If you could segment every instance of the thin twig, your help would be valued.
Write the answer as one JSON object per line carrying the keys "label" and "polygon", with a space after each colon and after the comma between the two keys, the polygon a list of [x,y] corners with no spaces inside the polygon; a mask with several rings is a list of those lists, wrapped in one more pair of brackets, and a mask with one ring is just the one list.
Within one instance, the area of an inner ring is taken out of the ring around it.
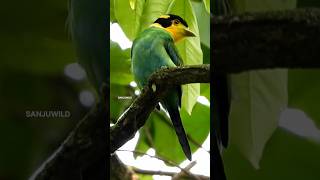
{"label": "thin twig", "polygon": [[[173,177],[175,176],[178,177],[175,175],[180,175],[181,177],[181,174],[174,172],[160,171],[148,170],[142,169],[135,167],[131,167],[131,168],[134,172],[138,174],[151,175],[169,176]],[[209,178],[209,177],[202,175],[197,174],[193,174],[197,179],[202,180],[208,180]],[[195,163],[193,162],[187,166],[192,165],[192,163]],[[187,169],[187,168],[188,167],[184,168]],[[189,178],[190,180],[190,177]]]}
{"label": "thin twig", "polygon": [[152,175],[156,175],[169,176],[173,176],[177,173],[176,172],[172,172],[160,171],[148,170],[140,169],[136,167],[131,167],[134,172],[139,174]]}
{"label": "thin twig", "polygon": [[153,158],[161,160],[168,164],[170,164],[170,165],[178,168],[182,171],[191,176],[193,175],[191,174],[189,174],[191,173],[187,171],[183,168],[178,165],[179,164],[170,160],[168,160],[164,158],[157,156],[150,155],[146,153],[134,150],[122,150],[118,149],[117,151],[120,151],[131,152],[135,154],[145,155],[150,157]]}

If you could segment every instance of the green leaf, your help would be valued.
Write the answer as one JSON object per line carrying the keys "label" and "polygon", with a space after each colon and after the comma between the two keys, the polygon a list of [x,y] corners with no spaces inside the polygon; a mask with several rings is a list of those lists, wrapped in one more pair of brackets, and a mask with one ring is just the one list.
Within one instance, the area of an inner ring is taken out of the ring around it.
{"label": "green leaf", "polygon": [[203,64],[210,64],[210,47],[207,46],[202,43],[201,42],[201,47],[203,54]]}
{"label": "green leaf", "polygon": [[114,1],[116,0],[111,0],[110,3],[110,22],[113,22],[111,23],[116,22],[116,19],[114,9]]}
{"label": "green leaf", "polygon": [[131,71],[130,53],[130,49],[124,50],[122,50],[118,44],[112,41],[110,41],[110,82],[114,84],[119,84],[128,85],[132,80],[133,82],[133,77]]}
{"label": "green leaf", "polygon": [[152,175],[145,175],[139,174],[139,180],[153,180],[153,179]]}
{"label": "green leaf", "polygon": [[320,145],[313,142],[292,134],[285,130],[278,128],[266,146],[264,155],[261,161],[261,165],[259,170],[254,169],[245,159],[241,153],[232,145],[228,148],[226,150],[223,155],[225,169],[228,180],[237,180],[241,179],[250,180],[268,180],[272,179],[277,180],[285,180],[283,179],[298,180],[305,179],[312,180],[316,180],[320,179],[319,167],[320,151]]}
{"label": "green leaf", "polygon": [[64,66],[69,63],[72,63],[76,61],[73,46],[66,30],[67,9],[66,2],[59,1],[45,2],[37,0],[33,0],[32,2],[19,2],[18,7],[15,1],[9,1],[3,2],[1,8],[0,6],[1,17],[5,17],[6,20],[1,22],[0,35],[1,42],[0,47],[1,51],[0,56],[0,71],[2,71],[10,69],[17,72],[26,72],[39,75],[43,75],[54,74],[63,72]]}
{"label": "green leaf", "polygon": [[289,102],[289,107],[301,109],[303,111],[314,121],[318,128],[320,128],[320,115],[319,111],[320,93],[320,82],[319,84],[320,70],[289,70],[288,82]]}
{"label": "green leaf", "polygon": [[128,84],[132,81],[133,81],[133,77],[131,72],[130,53],[130,49],[122,50],[118,44],[112,41],[110,41],[110,85],[111,83],[110,90],[110,116],[112,121],[117,120],[121,113],[122,112],[123,112],[125,107],[129,105],[129,104],[133,100],[129,99],[119,99],[119,97],[127,96],[131,96],[130,92],[130,88]]}
{"label": "green leaf", "polygon": [[[189,27],[198,37],[190,37],[177,43],[177,47],[180,54],[184,62],[184,64],[189,65],[198,64],[202,64],[203,60],[203,56],[200,44],[199,32],[196,18],[192,8],[190,0],[176,0],[172,5],[169,11],[169,13],[177,14],[187,21]],[[182,109],[185,109],[190,115],[200,93],[200,86],[199,82],[194,84],[182,85],[183,90],[182,101]]]}
{"label": "green leaf", "polygon": [[[259,168],[259,161],[262,156],[265,145],[277,127],[280,113],[287,105],[288,98],[287,85],[287,70],[273,70],[271,71],[254,71],[243,73],[239,75],[234,75],[231,80],[232,84],[232,96],[230,118],[230,142],[236,145],[244,155],[251,163],[255,168]],[[249,0],[236,0],[232,3],[234,11],[242,13],[246,11],[254,12],[261,11],[291,9],[296,7],[296,0],[285,0],[281,1],[275,0],[265,0],[261,1]]]}
{"label": "green leaf", "polygon": [[203,0],[203,4],[205,5],[205,8],[209,14],[210,12],[210,0]]}
{"label": "green leaf", "polygon": [[201,87],[201,91],[200,95],[206,97],[210,102],[210,84],[208,84],[202,83],[200,87]]}
{"label": "green leaf", "polygon": [[118,97],[129,96],[131,96],[129,87],[127,86],[116,84],[112,84],[110,87],[110,123],[115,123],[116,121],[129,105],[131,104],[132,100],[133,99],[122,99]]}
{"label": "green leaf", "polygon": [[126,35],[130,40],[134,40],[137,34],[149,26],[161,15],[165,14],[167,12],[168,8],[172,1],[173,0],[149,0],[151,1],[136,0],[135,3],[134,10],[130,5],[131,1],[127,0],[115,0],[114,3],[114,10],[117,21],[122,29]]}
{"label": "green leaf", "polygon": [[132,10],[135,10],[136,1],[138,0],[129,0],[130,6]]}
{"label": "green leaf", "polygon": [[[186,159],[186,158],[182,150],[176,134],[171,124],[171,120],[166,117],[165,115],[153,112],[151,115],[145,126],[140,130],[140,137],[137,144],[136,149],[137,150],[145,152],[150,148],[155,148],[157,155],[166,159],[179,163]],[[199,103],[198,102],[195,106],[191,116],[183,109],[180,112],[181,117],[186,133],[190,135],[198,144],[202,144],[209,134],[210,126],[210,108]],[[189,140],[192,152],[195,152],[198,148]]]}
{"label": "green leaf", "polygon": [[141,32],[145,29],[149,27],[159,16],[166,14],[166,13],[174,0],[150,0],[145,2],[145,5],[143,10],[143,14],[141,15],[140,22],[140,27],[139,32]]}
{"label": "green leaf", "polygon": [[142,13],[144,2],[139,0],[136,4],[136,8],[133,10],[131,9],[129,0],[115,0],[114,3],[114,11],[116,19],[125,34],[130,40],[134,39],[138,31],[140,24],[140,14]]}
{"label": "green leaf", "polygon": [[204,4],[200,2],[196,2],[192,1],[192,6],[196,16],[198,24],[199,33],[201,44],[205,45],[205,46],[210,48],[210,14],[206,11],[205,7],[206,8]]}
{"label": "green leaf", "polygon": [[281,111],[287,106],[287,70],[267,70],[265,71],[257,71],[247,72],[231,76],[231,86],[232,96],[230,118],[230,143],[235,145],[253,165],[254,167],[258,168],[260,159],[262,156],[265,145],[277,127]]}

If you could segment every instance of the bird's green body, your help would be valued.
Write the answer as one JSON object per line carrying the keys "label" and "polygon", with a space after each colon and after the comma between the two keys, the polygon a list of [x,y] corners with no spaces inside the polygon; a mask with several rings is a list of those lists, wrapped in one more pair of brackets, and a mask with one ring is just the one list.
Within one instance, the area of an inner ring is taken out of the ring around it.
{"label": "bird's green body", "polygon": [[[155,27],[150,27],[142,32],[134,41],[133,43],[131,55],[132,61],[132,69],[135,80],[140,88],[142,88],[146,85],[151,74],[156,71],[164,67],[175,67],[181,65],[182,63],[181,59],[175,46],[174,41],[169,32],[161,28]],[[184,129],[183,128],[179,112],[179,107],[181,104],[181,86],[178,86],[169,91],[165,98],[161,100],[161,103],[168,112],[172,121],[174,127],[179,139],[179,141],[182,146],[184,152],[189,159],[191,159],[191,153]]]}
{"label": "bird's green body", "polygon": [[140,88],[144,87],[147,83],[149,76],[154,72],[162,67],[175,67],[179,62],[178,56],[175,64],[168,53],[165,46],[170,43],[174,46],[173,41],[169,33],[162,29],[154,27],[151,27],[142,32],[135,40],[132,47],[132,68],[135,79],[138,84]]}

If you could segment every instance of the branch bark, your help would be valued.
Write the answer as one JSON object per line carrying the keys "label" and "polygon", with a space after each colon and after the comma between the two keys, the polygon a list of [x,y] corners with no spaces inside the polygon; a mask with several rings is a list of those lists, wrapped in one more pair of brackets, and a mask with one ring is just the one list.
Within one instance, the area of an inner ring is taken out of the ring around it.
{"label": "branch bark", "polygon": [[[129,140],[133,138],[136,132],[144,125],[150,114],[158,103],[160,99],[164,97],[164,96],[170,88],[176,85],[186,84],[191,83],[210,83],[210,65],[197,65],[195,66],[188,66],[162,69],[156,72],[151,76],[149,81],[149,85],[144,88],[140,96],[136,98],[132,104],[124,114],[118,119],[117,123],[110,128],[110,153],[114,152],[125,143]],[[156,89],[155,92],[152,87],[155,85]]]}
{"label": "branch bark", "polygon": [[32,180],[54,180],[58,179],[62,180],[73,179],[104,179],[107,175],[107,165],[108,151],[106,141],[107,137],[106,130],[107,125],[106,124],[107,114],[106,107],[100,103],[89,112],[77,125],[74,129],[60,146],[34,173],[29,179]]}
{"label": "branch bark", "polygon": [[239,15],[220,17],[214,16],[211,20],[211,26],[213,33],[211,36],[211,56],[214,60],[214,71],[219,71],[229,73],[236,73],[254,69],[285,68],[320,68],[320,53],[319,49],[320,45],[320,9],[299,9],[297,10],[280,11],[260,13],[250,13]]}
{"label": "branch bark", "polygon": [[156,175],[169,176],[174,177],[174,175],[176,179],[180,179],[197,180],[209,180],[210,178],[206,176],[202,175],[193,174],[193,176],[188,175],[182,172],[178,173],[174,172],[158,171],[148,170],[141,169],[134,167],[132,167],[132,169],[135,173],[139,174],[150,175]]}

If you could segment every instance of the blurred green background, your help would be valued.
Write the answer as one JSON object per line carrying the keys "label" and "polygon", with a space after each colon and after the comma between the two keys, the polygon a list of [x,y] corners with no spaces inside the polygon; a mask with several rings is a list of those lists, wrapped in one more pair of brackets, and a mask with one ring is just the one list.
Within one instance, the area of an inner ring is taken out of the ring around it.
{"label": "blurred green background", "polygon": [[[0,11],[0,17],[1,21],[0,30],[0,140],[1,144],[0,151],[0,180],[12,180],[27,179],[32,173],[59,145],[73,127],[83,116],[94,102],[94,95],[91,88],[86,79],[84,71],[75,63],[76,59],[73,47],[67,26],[68,6],[68,1],[64,0],[48,1],[33,0],[31,1],[7,1],[1,2]],[[71,116],[55,118],[53,117],[26,117],[26,111],[68,111]]]}

